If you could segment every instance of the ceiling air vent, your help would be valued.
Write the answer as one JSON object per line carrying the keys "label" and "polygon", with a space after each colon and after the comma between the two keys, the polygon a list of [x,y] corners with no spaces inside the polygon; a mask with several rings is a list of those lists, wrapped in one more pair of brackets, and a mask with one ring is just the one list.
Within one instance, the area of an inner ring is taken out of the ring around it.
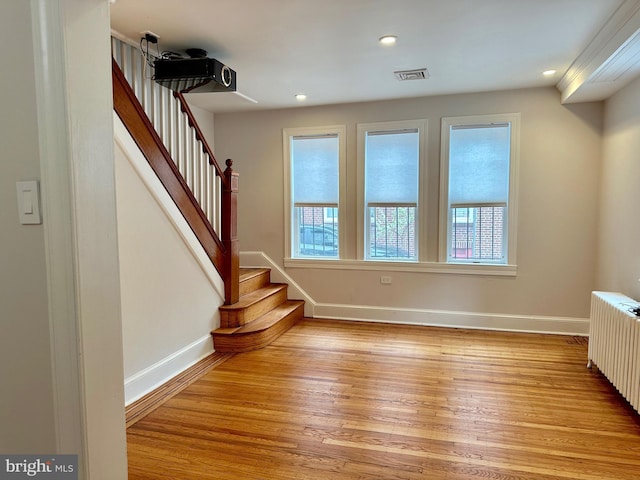
{"label": "ceiling air vent", "polygon": [[407,70],[399,71],[395,71],[394,74],[399,81],[414,80],[423,80],[429,78],[429,74],[426,68],[420,69]]}

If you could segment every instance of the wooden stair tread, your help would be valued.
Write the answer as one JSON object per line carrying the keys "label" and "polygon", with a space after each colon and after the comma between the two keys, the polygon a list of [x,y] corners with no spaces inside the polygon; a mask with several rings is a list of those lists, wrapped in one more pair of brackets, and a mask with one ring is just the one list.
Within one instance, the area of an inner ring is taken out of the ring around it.
{"label": "wooden stair tread", "polygon": [[239,301],[232,305],[224,305],[219,307],[220,317],[220,328],[211,332],[215,352],[239,353],[263,348],[271,343],[295,324],[304,316],[304,300],[287,300],[287,293],[288,285],[284,283],[271,283],[271,268],[240,268]]}
{"label": "wooden stair tread", "polygon": [[256,319],[242,326],[234,328],[221,328],[211,332],[215,335],[217,334],[224,335],[245,335],[265,330],[271,327],[300,307],[304,305],[304,301],[300,300],[287,300],[287,301]]}
{"label": "wooden stair tread", "polygon": [[239,287],[239,298],[241,298],[245,295],[270,284],[270,269],[266,268],[245,268],[240,270]]}
{"label": "wooden stair tread", "polygon": [[231,311],[245,309],[282,290],[287,288],[288,284],[273,283],[267,286],[266,286],[242,296],[237,303],[230,305],[223,305],[218,308],[223,311]]}
{"label": "wooden stair tread", "polygon": [[260,275],[264,273],[270,272],[270,269],[266,268],[259,268],[240,268],[240,282],[246,281],[256,276]]}

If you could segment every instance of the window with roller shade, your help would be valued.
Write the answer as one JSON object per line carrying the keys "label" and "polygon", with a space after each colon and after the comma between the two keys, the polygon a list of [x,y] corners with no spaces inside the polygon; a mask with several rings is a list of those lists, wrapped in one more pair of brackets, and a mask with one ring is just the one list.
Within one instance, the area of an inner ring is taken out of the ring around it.
{"label": "window with roller shade", "polygon": [[441,187],[443,194],[443,204],[447,211],[441,215],[446,221],[446,244],[442,249],[446,254],[446,262],[507,264],[514,262],[515,246],[515,215],[518,124],[519,116],[515,114],[471,117],[444,118],[442,128],[442,166],[443,180]]}
{"label": "window with roller shade", "polygon": [[364,226],[363,230],[364,260],[403,261],[418,261],[418,230],[420,187],[421,140],[425,127],[424,121],[408,121],[406,122],[387,122],[383,124],[364,124],[358,125],[361,170],[363,178],[364,195],[362,213]]}
{"label": "window with roller shade", "polygon": [[289,250],[292,258],[305,258],[336,259],[340,257],[340,174],[344,160],[342,141],[343,135],[342,129],[333,129],[326,131],[311,132],[307,129],[285,129],[285,144],[288,151],[288,174],[290,182],[290,200],[288,208],[289,216]]}

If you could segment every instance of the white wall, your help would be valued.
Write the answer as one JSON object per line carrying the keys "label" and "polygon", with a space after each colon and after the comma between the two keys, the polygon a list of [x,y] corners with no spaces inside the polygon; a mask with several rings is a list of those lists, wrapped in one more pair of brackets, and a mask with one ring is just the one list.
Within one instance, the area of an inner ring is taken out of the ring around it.
{"label": "white wall", "polygon": [[[109,17],[107,0],[9,0],[0,3],[0,38],[11,47],[4,59],[11,64],[0,77],[0,95],[2,160],[0,164],[0,239],[0,294],[2,338],[0,357],[2,385],[0,397],[0,449],[6,453],[42,454],[79,453],[80,478],[105,479],[126,478],[126,452],[123,404],[120,309],[115,234],[115,201],[114,197],[109,46]],[[15,181],[41,178],[43,226],[19,226],[16,219]]]}
{"label": "white wall", "polygon": [[202,248],[159,181],[121,124],[116,123],[116,174],[123,336],[125,388],[125,402],[128,404],[157,387],[213,351],[213,345],[210,332],[220,325],[218,308],[224,301],[224,285]]}
{"label": "white wall", "polygon": [[[94,480],[126,477],[126,437],[123,406],[124,400],[122,352],[122,337],[118,259],[113,138],[109,10],[109,2],[104,0],[38,0],[39,4],[50,9],[50,23],[54,23],[56,3],[59,10],[58,28],[62,28],[62,44],[52,46],[49,37],[42,47],[48,56],[52,48],[61,49],[63,72],[58,72],[64,80],[59,92],[45,90],[48,97],[60,95],[65,99],[66,115],[56,118],[50,115],[46,118],[50,128],[66,119],[67,155],[55,158],[47,143],[41,148],[50,186],[48,200],[56,198],[65,183],[71,200],[71,214],[61,216],[57,206],[56,229],[67,229],[63,234],[51,231],[47,236],[47,249],[60,249],[50,261],[50,291],[54,291],[56,303],[73,288],[74,322],[58,313],[54,319],[56,391],[60,403],[70,401],[66,385],[60,382],[65,364],[61,364],[71,352],[77,356],[75,368],[79,371],[84,450],[83,455],[87,476]],[[63,251],[72,255],[73,274],[66,276],[67,285],[61,286],[51,267]],[[60,344],[60,333],[75,327],[78,344]],[[68,182],[58,182],[56,176],[67,172]],[[71,241],[71,250],[64,250],[63,240]],[[67,418],[60,418],[58,425],[64,429]],[[39,103],[46,103],[49,99],[39,97]],[[60,445],[61,450],[69,448],[65,442]],[[51,64],[50,69],[61,68]]]}
{"label": "white wall", "polygon": [[513,329],[525,328],[526,317],[587,318],[589,314],[589,295],[595,284],[597,186],[601,144],[602,103],[562,106],[559,102],[559,94],[555,89],[547,88],[408,99],[393,101],[216,115],[215,136],[218,156],[234,158],[234,169],[240,173],[239,213],[239,238],[241,251],[264,251],[281,266],[284,258],[282,128],[345,124],[347,128],[347,181],[349,185],[347,203],[347,258],[355,258],[356,190],[356,123],[428,118],[428,165],[427,179],[429,203],[426,210],[429,231],[428,260],[437,260],[437,250],[440,119],[444,116],[518,112],[522,113],[518,245],[518,274],[516,278],[472,276],[453,274],[392,272],[393,285],[379,285],[380,271],[372,271],[288,268],[287,272],[319,303],[382,308],[390,312],[401,308],[425,311],[464,312],[506,315]]}
{"label": "white wall", "polygon": [[3,332],[0,339],[0,451],[4,454],[55,452],[54,412],[50,357],[44,233],[42,225],[19,225],[15,182],[23,180],[40,180],[40,162],[37,139],[38,130],[36,109],[30,3],[23,0],[5,0],[0,3],[0,44],[12,46],[5,51],[4,60],[12,68],[4,68],[0,80],[0,143],[2,150],[0,158],[0,328]]}
{"label": "white wall", "polygon": [[636,299],[640,300],[640,126],[640,79],[637,79],[605,102],[604,141],[600,197],[599,260],[598,266],[597,289],[617,291]]}

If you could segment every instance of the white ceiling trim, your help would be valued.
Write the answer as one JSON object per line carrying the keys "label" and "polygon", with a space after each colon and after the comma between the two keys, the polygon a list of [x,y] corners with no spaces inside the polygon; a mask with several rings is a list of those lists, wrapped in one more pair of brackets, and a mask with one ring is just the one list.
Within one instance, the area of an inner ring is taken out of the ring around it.
{"label": "white ceiling trim", "polygon": [[602,100],[621,88],[638,73],[634,60],[640,55],[640,42],[634,40],[640,30],[640,0],[625,0],[615,12],[586,48],[577,58],[559,82],[557,86],[561,93],[561,103],[573,103]]}

